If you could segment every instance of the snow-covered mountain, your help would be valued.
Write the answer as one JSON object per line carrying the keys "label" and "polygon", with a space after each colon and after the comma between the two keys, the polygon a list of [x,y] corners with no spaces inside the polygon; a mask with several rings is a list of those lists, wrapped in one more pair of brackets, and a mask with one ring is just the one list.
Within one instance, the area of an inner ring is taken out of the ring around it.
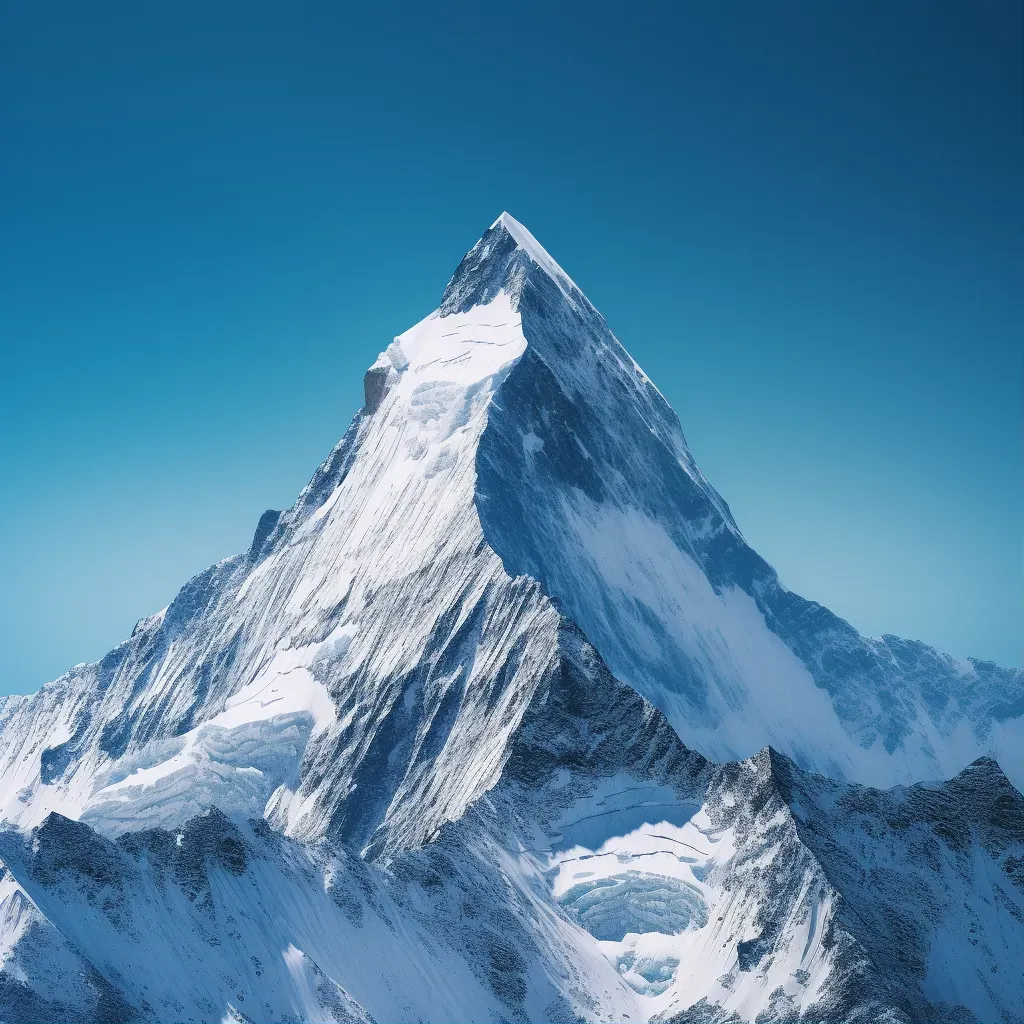
{"label": "snow-covered mountain", "polygon": [[795,596],[745,543],[725,503],[698,470],[674,413],[590,303],[523,226],[504,213],[462,261],[435,312],[392,342],[365,374],[365,406],[290,510],[263,515],[249,551],[206,570],[98,664],[78,666],[33,696],[0,698],[0,860],[0,1020],[199,1020],[862,1020],[1024,1020],[1018,965],[1024,958],[1024,800],[1007,779],[1024,780],[1024,672],[949,657],[894,636],[868,641],[823,607]]}

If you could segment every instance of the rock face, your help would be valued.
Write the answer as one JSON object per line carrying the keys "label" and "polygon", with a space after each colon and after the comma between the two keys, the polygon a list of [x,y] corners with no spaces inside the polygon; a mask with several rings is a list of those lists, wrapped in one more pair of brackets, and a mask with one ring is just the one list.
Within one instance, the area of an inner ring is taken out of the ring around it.
{"label": "rock face", "polygon": [[0,859],[0,1020],[790,1020],[1022,1020],[1024,1004],[1014,966],[1024,962],[1024,814],[1012,782],[1024,778],[1024,672],[957,660],[894,636],[869,641],[822,607],[791,594],[745,542],[726,504],[696,467],[674,413],[581,292],[524,228],[505,213],[464,258],[435,312],[392,342],[365,375],[365,406],[290,510],[262,515],[249,550],[204,571],[100,663],[78,666],[31,697],[0,698]]}

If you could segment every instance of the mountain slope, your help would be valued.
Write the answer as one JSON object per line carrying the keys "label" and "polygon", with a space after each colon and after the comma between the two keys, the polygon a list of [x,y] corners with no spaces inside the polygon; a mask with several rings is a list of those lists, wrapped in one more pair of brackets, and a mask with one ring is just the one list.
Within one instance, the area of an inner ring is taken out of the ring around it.
{"label": "mountain slope", "polygon": [[81,667],[34,697],[9,700],[0,712],[6,743],[4,816],[29,824],[39,821],[51,810],[86,819],[110,834],[145,824],[177,825],[213,801],[228,812],[265,813],[289,833],[366,843],[384,819],[401,821],[407,843],[419,842],[492,784],[501,765],[503,744],[553,655],[558,616],[534,581],[510,578],[484,540],[474,508],[474,452],[494,388],[525,345],[507,296],[465,319],[474,339],[468,344],[451,323],[435,314],[397,340],[390,351],[401,372],[383,358],[367,376],[367,393],[389,392],[381,408],[363,412],[289,512],[265,516],[249,553],[221,563],[190,582],[165,612],[139,624],[131,639],[96,666]]}
{"label": "mountain slope", "polygon": [[548,273],[529,258],[537,243],[511,245],[525,231],[505,216],[462,262],[441,306],[460,310],[481,296],[462,280],[477,281],[481,261],[489,266],[507,249],[501,279],[515,282],[527,350],[496,394],[479,450],[477,502],[485,535],[509,572],[535,577],[594,643],[618,678],[634,686],[665,711],[685,741],[715,759],[742,758],[770,742],[803,764],[831,775],[882,785],[950,774],[980,754],[994,753],[1018,782],[1024,777],[1024,672],[952,659],[921,645],[892,638],[866,640],[826,609],[786,591],[771,568],[746,545],[724,502],[696,467],[674,412],[610,332],[603,319],[565,275]]}

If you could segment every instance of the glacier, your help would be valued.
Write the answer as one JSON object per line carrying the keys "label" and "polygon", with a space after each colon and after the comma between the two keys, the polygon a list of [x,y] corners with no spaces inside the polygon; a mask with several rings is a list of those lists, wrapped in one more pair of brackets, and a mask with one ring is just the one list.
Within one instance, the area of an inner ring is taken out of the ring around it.
{"label": "glacier", "polygon": [[363,408],[290,509],[263,514],[248,551],[208,568],[97,664],[78,666],[35,694],[0,699],[0,1020],[467,1020],[1024,1020],[1024,797],[1024,671],[949,657],[915,641],[865,638],[823,606],[794,595],[745,541],[726,504],[696,466],[675,413],[578,288],[525,227],[504,213],[464,257],[433,313],[390,343],[365,373]]}

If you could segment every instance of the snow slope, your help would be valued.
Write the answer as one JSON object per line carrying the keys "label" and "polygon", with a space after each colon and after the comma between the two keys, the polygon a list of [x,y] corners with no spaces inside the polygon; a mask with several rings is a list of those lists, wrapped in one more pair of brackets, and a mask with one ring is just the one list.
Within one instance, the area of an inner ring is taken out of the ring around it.
{"label": "snow slope", "polygon": [[493,391],[524,347],[519,318],[506,295],[466,317],[431,316],[394,341],[367,375],[368,406],[289,512],[264,516],[249,554],[226,560],[190,582],[165,612],[140,623],[132,637],[98,665],[80,667],[34,696],[9,699],[0,711],[4,735],[2,816],[35,825],[52,810],[89,821],[111,836],[132,825],[177,825],[213,802],[229,813],[264,814],[290,834],[367,843],[384,820],[400,822],[407,842],[419,842],[492,784],[501,765],[503,738],[510,734],[551,654],[558,616],[534,581],[509,578],[484,541],[474,506],[474,454]]}
{"label": "snow slope", "polygon": [[[930,800],[878,794],[858,834],[835,808],[874,787],[951,776],[981,755],[996,755],[1017,782],[1024,773],[1024,672],[951,659],[913,641],[864,639],[825,609],[791,594],[744,541],[725,504],[694,463],[674,413],[572,281],[523,226],[504,213],[462,261],[435,312],[390,343],[366,373],[364,407],[291,508],[261,517],[249,551],[210,567],[96,665],[80,665],[32,696],[0,698],[0,818],[7,820],[0,912],[0,1019],[23,1019],[434,1020],[776,1017],[913,1020],[943,1004],[1014,1017],[1020,993],[990,966],[1020,951],[1015,791],[1000,775],[987,787],[1012,803],[1007,824],[967,785],[928,789],[973,838],[893,885],[914,885],[920,948],[893,968],[883,904],[857,872],[935,850],[906,844],[906,814],[924,815]],[[357,938],[343,908],[361,886],[379,894]],[[946,934],[970,914],[985,935],[977,956]],[[388,964],[415,963],[415,982],[400,994],[402,972]],[[959,903],[939,914],[934,905],[955,890]],[[941,980],[955,963],[962,980]]]}

